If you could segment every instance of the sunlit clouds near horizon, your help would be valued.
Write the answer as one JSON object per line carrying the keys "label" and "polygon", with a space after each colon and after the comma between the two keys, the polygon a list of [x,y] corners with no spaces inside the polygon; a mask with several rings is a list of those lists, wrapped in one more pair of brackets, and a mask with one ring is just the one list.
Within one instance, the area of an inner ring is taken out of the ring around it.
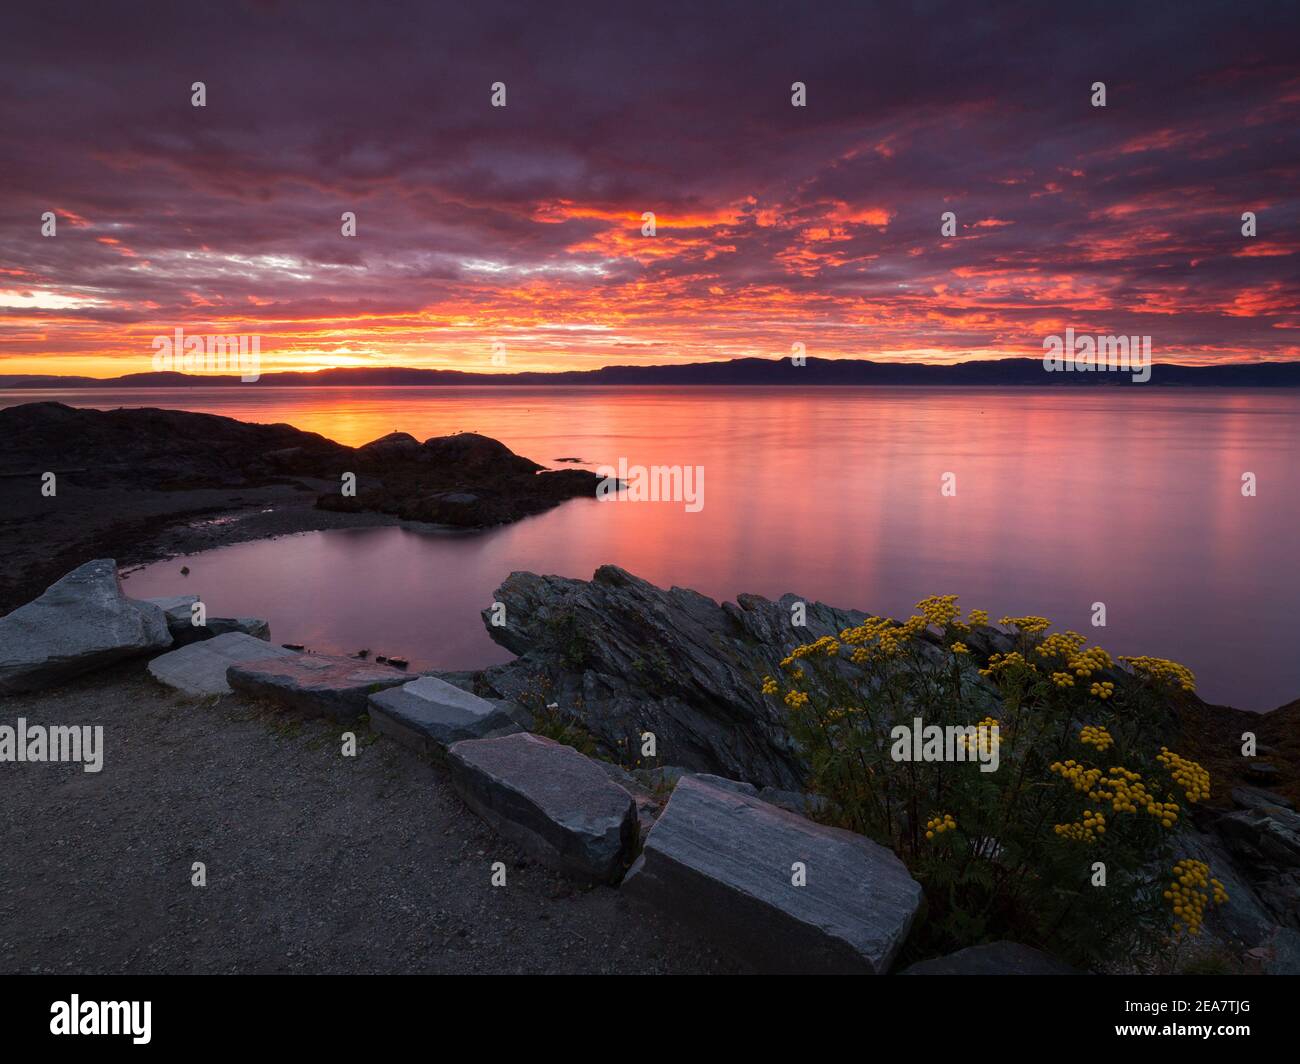
{"label": "sunlit clouds near horizon", "polygon": [[[1042,337],[1070,326],[1082,332],[1152,335],[1155,360],[1196,363],[1300,358],[1300,11],[1290,3],[1051,7],[1004,4],[996,17],[968,5],[661,5],[622,13],[606,5],[545,11],[522,5],[246,5],[139,4],[7,11],[0,67],[0,373],[119,375],[151,369],[151,338],[174,331],[260,334],[263,370],[392,365],[503,372],[786,356],[797,341],[812,356],[941,362],[1042,354]],[[793,82],[807,85],[807,106],[791,106]],[[1106,83],[1107,106],[1091,106],[1093,83]],[[342,236],[340,217],[355,211],[356,237]],[[1258,235],[1242,236],[1244,211],[1256,213]],[[490,105],[494,82],[507,86],[507,106]],[[191,106],[193,82],[206,85],[206,107]],[[57,216],[57,236],[40,234],[45,211]],[[954,236],[940,234],[944,211],[956,216]],[[644,212],[655,213],[655,235],[643,235]]]}

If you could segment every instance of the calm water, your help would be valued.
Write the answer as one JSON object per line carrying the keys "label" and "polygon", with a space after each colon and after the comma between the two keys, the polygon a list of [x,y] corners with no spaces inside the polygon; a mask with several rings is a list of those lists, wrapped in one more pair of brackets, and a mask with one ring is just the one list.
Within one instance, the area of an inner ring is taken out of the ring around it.
{"label": "calm water", "polygon": [[[212,551],[189,559],[189,578],[171,561],[134,573],[127,587],[138,596],[198,591],[216,614],[255,614],[271,619],[275,639],[348,652],[364,647],[437,667],[473,667],[506,658],[485,635],[478,613],[513,568],[588,578],[599,564],[613,562],[659,584],[691,586],[717,598],[790,592],[896,616],[930,593],[959,593],[966,607],[1043,615],[1093,636],[1112,653],[1154,654],[1182,661],[1197,673],[1203,697],[1258,710],[1300,697],[1300,661],[1292,625],[1300,584],[1295,545],[1300,529],[1300,396],[1290,393],[1155,390],[813,389],[277,389],[245,388],[118,392],[0,393],[0,405],[55,397],[75,405],[179,407],[262,422],[283,421],[355,445],[397,429],[421,438],[465,429],[486,433],[546,465],[570,455],[586,463],[704,466],[704,508],[689,514],[682,504],[570,502],[547,514],[487,533],[451,536],[386,529],[314,533]],[[1090,628],[1091,603],[1106,603],[1108,628]],[[1242,473],[1257,474],[1258,496],[1241,496]],[[944,473],[956,474],[956,496],[940,494]]]}

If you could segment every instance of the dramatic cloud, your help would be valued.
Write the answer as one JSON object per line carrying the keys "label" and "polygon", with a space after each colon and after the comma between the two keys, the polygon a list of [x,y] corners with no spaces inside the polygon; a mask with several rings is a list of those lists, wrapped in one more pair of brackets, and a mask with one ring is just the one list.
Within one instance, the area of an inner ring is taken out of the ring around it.
{"label": "dramatic cloud", "polygon": [[[1153,335],[1157,359],[1190,362],[1300,357],[1300,11],[1294,3],[1202,4],[1172,5],[694,3],[676,6],[330,3],[51,5],[8,11],[0,56],[0,372],[117,374],[150,368],[151,337],[174,330],[261,333],[265,368],[395,364],[492,370],[492,341],[505,342],[510,370],[784,355],[797,340],[813,355],[941,361],[1040,353],[1043,335],[1064,330]],[[357,212],[357,237],[340,235],[342,212]],[[57,237],[40,236],[44,211],[57,213]],[[1242,212],[1256,212],[1258,236],[1242,237]],[[807,107],[790,106],[793,82],[807,84]],[[190,106],[193,82],[206,83],[207,107]],[[491,107],[492,83],[506,83],[507,107]],[[1096,81],[1106,83],[1107,107],[1090,105]],[[941,236],[940,216],[955,213],[956,235]],[[643,212],[655,213],[656,235],[642,236]]]}

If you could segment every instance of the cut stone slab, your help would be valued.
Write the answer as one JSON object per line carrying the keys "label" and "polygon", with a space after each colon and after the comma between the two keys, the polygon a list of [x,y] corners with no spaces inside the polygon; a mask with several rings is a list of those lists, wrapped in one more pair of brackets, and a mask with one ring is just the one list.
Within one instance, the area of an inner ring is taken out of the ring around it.
{"label": "cut stone slab", "polygon": [[124,595],[114,559],[96,559],[69,572],[37,598],[0,619],[0,693],[37,690],[137,654],[169,647],[173,643],[163,612],[152,604],[133,601]]}
{"label": "cut stone slab", "polygon": [[227,681],[227,671],[232,664],[263,661],[271,658],[294,656],[295,652],[272,646],[262,640],[240,632],[230,632],[184,646],[153,659],[148,666],[149,673],[161,683],[193,696],[208,696],[230,694],[232,690]]}
{"label": "cut stone slab", "polygon": [[1075,975],[1083,974],[1053,956],[1028,946],[1008,941],[1000,941],[994,943],[970,947],[945,956],[919,962],[908,967],[898,974],[905,975]]}
{"label": "cut stone slab", "polygon": [[369,699],[371,723],[377,731],[423,752],[440,751],[461,740],[480,738],[503,729],[519,730],[501,704],[489,701],[433,676],[422,676],[414,680],[371,695]]}
{"label": "cut stone slab", "polygon": [[200,599],[195,595],[175,596],[137,600],[158,606],[165,613],[169,630],[176,646],[181,646],[232,632],[240,632],[264,640],[270,640],[270,630],[268,622],[259,618],[207,618],[207,625],[197,626],[192,623],[192,605]]}
{"label": "cut stone slab", "polygon": [[557,871],[588,881],[611,882],[618,880],[630,859],[637,837],[637,816],[633,796],[609,778],[599,765],[570,747],[533,734],[521,733],[497,738],[466,740],[452,744],[447,755],[453,784],[469,807],[502,835]]}
{"label": "cut stone slab", "polygon": [[[887,973],[922,904],[921,888],[894,853],[864,837],[841,829],[824,826],[746,794],[716,786],[697,776],[683,776],[646,840],[641,854],[623,882],[622,889],[714,937],[764,971],[807,973]],[[792,883],[796,861],[805,868],[806,885]]]}
{"label": "cut stone slab", "polygon": [[341,720],[353,720],[367,711],[369,695],[408,682],[411,675],[396,668],[346,657],[289,652],[287,656],[274,658],[268,653],[263,660],[230,665],[226,680],[233,690],[272,700],[314,715],[322,715]]}

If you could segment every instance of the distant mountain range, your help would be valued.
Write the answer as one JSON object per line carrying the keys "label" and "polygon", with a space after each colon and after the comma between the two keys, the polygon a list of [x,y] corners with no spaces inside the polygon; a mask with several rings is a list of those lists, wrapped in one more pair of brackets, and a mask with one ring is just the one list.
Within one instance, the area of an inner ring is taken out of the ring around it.
{"label": "distant mountain range", "polygon": [[[612,366],[582,371],[495,374],[409,368],[340,368],[306,372],[279,372],[263,374],[255,387],[307,386],[356,387],[373,386],[490,386],[535,385],[584,386],[676,385],[826,386],[833,385],[1135,386],[1130,374],[1123,372],[1046,372],[1040,359],[1025,358],[967,362],[949,365],[808,358],[806,365],[794,366],[790,359],[743,358],[728,361],[652,366]],[[1205,366],[1154,364],[1148,385],[1230,387],[1300,387],[1300,362],[1258,362]],[[45,375],[0,375],[0,389],[250,387],[236,376],[211,376],[164,372],[148,372],[109,378]]]}

